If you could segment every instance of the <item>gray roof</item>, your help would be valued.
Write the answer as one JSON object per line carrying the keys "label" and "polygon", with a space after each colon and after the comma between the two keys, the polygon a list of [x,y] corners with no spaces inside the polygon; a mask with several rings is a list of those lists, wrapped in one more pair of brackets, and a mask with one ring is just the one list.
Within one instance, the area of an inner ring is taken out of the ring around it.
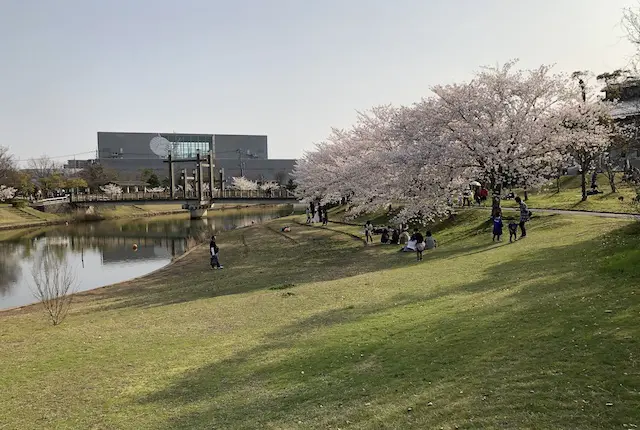
{"label": "gray roof", "polygon": [[624,101],[619,102],[613,106],[610,112],[612,119],[624,119],[628,117],[633,116],[640,115],[640,99],[636,100]]}

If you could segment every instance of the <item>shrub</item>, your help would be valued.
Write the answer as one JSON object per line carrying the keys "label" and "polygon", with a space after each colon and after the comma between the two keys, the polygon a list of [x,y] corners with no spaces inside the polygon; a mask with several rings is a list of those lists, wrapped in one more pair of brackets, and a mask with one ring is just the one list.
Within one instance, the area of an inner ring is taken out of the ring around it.
{"label": "shrub", "polygon": [[11,202],[12,206],[16,208],[23,208],[27,207],[27,201],[22,199],[13,199]]}

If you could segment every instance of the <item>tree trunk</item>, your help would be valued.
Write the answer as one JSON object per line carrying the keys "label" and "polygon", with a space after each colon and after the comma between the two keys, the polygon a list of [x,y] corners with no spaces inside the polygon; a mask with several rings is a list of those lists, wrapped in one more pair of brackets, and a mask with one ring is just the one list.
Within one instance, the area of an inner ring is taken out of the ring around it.
{"label": "tree trunk", "polygon": [[492,217],[494,217],[501,213],[501,195],[502,189],[501,184],[498,184],[492,181],[491,197],[492,201]]}
{"label": "tree trunk", "polygon": [[587,200],[586,187],[586,176],[587,172],[586,169],[582,169],[581,172],[581,183],[582,197],[582,201],[586,201]]}
{"label": "tree trunk", "polygon": [[615,182],[615,172],[611,167],[607,167],[607,175],[612,194],[617,192],[617,190]]}
{"label": "tree trunk", "polygon": [[557,193],[560,193],[560,183],[561,175],[559,175],[556,179],[556,185]]}
{"label": "tree trunk", "polygon": [[524,188],[524,201],[528,201],[528,190],[526,186]]}

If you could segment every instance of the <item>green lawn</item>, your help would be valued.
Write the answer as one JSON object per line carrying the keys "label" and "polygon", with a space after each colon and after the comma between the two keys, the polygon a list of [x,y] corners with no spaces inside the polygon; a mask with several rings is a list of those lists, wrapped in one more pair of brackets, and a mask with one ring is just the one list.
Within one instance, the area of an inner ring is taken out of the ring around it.
{"label": "green lawn", "polygon": [[[559,193],[555,181],[538,190],[530,191],[527,203],[531,208],[543,208],[588,211],[627,213],[640,213],[640,206],[632,201],[637,194],[635,188],[621,181],[622,174],[618,174],[616,181],[617,193],[612,193],[606,175],[600,174],[597,181],[601,194],[589,196],[585,202],[581,201],[581,188],[579,176],[568,176],[561,178]],[[587,190],[591,186],[590,175],[587,179]]]}
{"label": "green lawn", "polygon": [[15,208],[8,204],[0,204],[0,226],[6,226],[26,224],[32,224],[40,222],[53,221],[60,219],[57,215],[44,213],[29,207],[19,208]]}
{"label": "green lawn", "polygon": [[[368,246],[345,233],[358,234],[360,228],[330,223],[329,228],[299,226],[288,219],[219,235],[224,271],[208,270],[206,249],[199,249],[168,268],[142,279],[79,295],[74,310],[60,327],[50,327],[38,308],[0,313],[0,429],[70,428],[115,429],[412,429],[620,429],[640,426],[640,250],[640,226],[632,221],[591,217],[537,216],[531,221],[529,238],[515,243],[492,244],[486,215],[467,211],[447,227],[434,230],[441,246],[418,264],[412,255],[397,253],[397,246]],[[292,233],[279,233],[283,225],[292,225]]]}

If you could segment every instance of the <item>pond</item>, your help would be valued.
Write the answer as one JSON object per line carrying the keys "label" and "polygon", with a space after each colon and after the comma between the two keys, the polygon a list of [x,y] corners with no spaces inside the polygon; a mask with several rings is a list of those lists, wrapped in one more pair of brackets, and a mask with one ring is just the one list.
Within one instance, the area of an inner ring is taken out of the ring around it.
{"label": "pond", "polygon": [[[68,264],[75,276],[75,292],[84,291],[124,281],[147,274],[168,264],[173,258],[186,252],[189,237],[207,237],[216,232],[227,231],[291,214],[291,206],[276,207],[235,210],[212,211],[207,219],[191,220],[186,215],[96,222],[26,230],[1,232],[5,240],[0,241],[0,309],[6,309],[36,302],[33,293],[33,272],[35,263],[45,255],[49,255],[59,262]],[[132,248],[136,243],[137,249]]]}

